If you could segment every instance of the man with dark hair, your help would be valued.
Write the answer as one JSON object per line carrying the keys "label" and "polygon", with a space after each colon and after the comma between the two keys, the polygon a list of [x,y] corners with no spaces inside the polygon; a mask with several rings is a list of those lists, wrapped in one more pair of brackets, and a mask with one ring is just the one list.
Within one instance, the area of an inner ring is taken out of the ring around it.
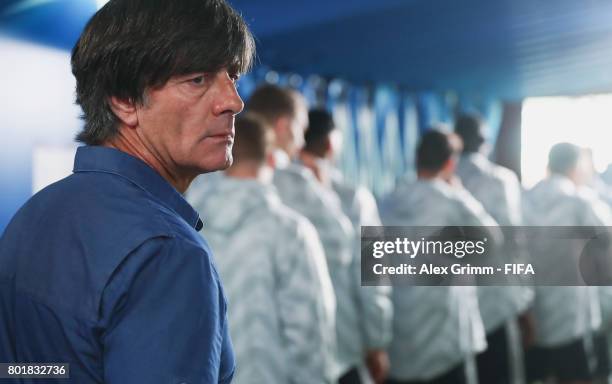
{"label": "man with dark hair", "polygon": [[436,129],[432,129],[423,136],[417,149],[416,158],[416,165],[419,176],[423,178],[439,177],[450,183],[454,181],[454,174],[459,155],[462,149],[462,143],[459,137],[453,134]]}
{"label": "man with dark hair", "polygon": [[266,120],[268,126],[276,135],[274,158],[275,173],[273,181],[281,199],[286,205],[308,218],[316,228],[324,250],[337,300],[336,328],[337,332],[338,350],[334,375],[342,383],[360,383],[358,369],[363,359],[360,337],[358,306],[354,296],[354,276],[350,267],[353,257],[354,232],[350,221],[343,212],[338,197],[320,185],[310,170],[296,160],[304,141],[304,133],[308,124],[308,112],[304,98],[294,90],[273,85],[264,85],[257,89],[250,97],[247,104],[247,110],[258,114]]}
{"label": "man with dark hair", "polygon": [[[474,360],[474,356],[485,349],[486,343],[478,302],[476,286],[452,286],[440,287],[399,285],[393,287],[394,320],[393,337],[389,350],[391,366],[388,384],[469,384],[477,382]],[[422,136],[418,146],[416,158],[418,181],[399,185],[385,201],[381,209],[384,224],[394,226],[417,226],[423,231],[430,227],[462,226],[491,227],[496,225],[495,221],[487,214],[482,206],[462,188],[454,173],[461,149],[461,140],[454,134],[438,129],[431,129]],[[483,238],[498,239],[500,233],[490,229],[484,229]]]}
{"label": "man with dark hair", "polygon": [[70,364],[71,383],[230,383],[235,366],[227,322],[225,297],[207,244],[197,232],[203,226],[196,211],[181,196],[195,176],[230,166],[234,117],[244,107],[234,85],[238,75],[249,68],[254,52],[253,38],[241,17],[224,0],[111,0],[91,18],[72,52],[72,68],[77,81],[77,102],[83,107],[85,126],[77,139],[87,144],[76,151],[74,174],[34,195],[13,218],[0,241],[0,362],[40,363],[61,362]]}
{"label": "man with dark hair", "polygon": [[308,114],[309,125],[305,133],[305,141],[303,150],[320,158],[325,158],[332,155],[329,153],[334,151],[333,144],[333,138],[331,137],[334,133],[338,133],[333,117],[330,112],[322,108],[316,108],[310,110]]}
{"label": "man with dark hair", "polygon": [[463,153],[475,153],[481,151],[486,141],[485,139],[486,135],[484,131],[485,125],[482,117],[476,114],[462,114],[456,119],[455,126],[455,132],[463,140]]}
{"label": "man with dark hair", "polygon": [[262,120],[248,113],[236,120],[236,140],[234,144],[234,164],[205,191],[195,188],[190,193],[190,200],[197,209],[207,215],[206,236],[215,251],[215,257],[230,302],[229,321],[238,364],[234,381],[238,384],[259,383],[273,384],[302,383],[306,384],[329,382],[331,370],[327,365],[333,360],[335,328],[335,298],[321,244],[314,228],[307,219],[293,211],[282,203],[272,183],[272,170],[268,165],[273,147],[273,132],[267,128]]}
{"label": "man with dark hair", "polygon": [[[599,286],[536,286],[533,312],[535,321],[535,347],[528,355],[528,373],[535,378],[544,380],[551,377],[560,384],[597,383],[605,381],[610,371],[605,335],[601,333],[601,312],[599,300]],[[581,186],[586,180],[582,163],[582,148],[570,143],[558,143],[551,148],[548,158],[549,175],[525,194],[525,220],[528,225],[549,227],[554,226],[574,227],[579,226],[606,227],[612,225],[611,209],[593,193],[585,193]],[[563,276],[572,276],[577,256],[581,253],[585,243],[579,237],[570,243],[549,241],[540,245],[539,254],[534,259],[534,267]],[[600,269],[606,264],[599,264]]]}
{"label": "man with dark hair", "polygon": [[[478,290],[481,313],[487,335],[488,349],[477,356],[479,383],[517,383],[524,382],[525,378],[521,340],[519,329],[519,314],[526,341],[532,336],[531,318],[526,311],[533,297],[532,289],[520,286],[520,282],[516,281],[514,286],[480,286]],[[463,140],[463,149],[457,169],[457,173],[463,185],[484,207],[487,212],[502,226],[518,226],[522,225],[521,202],[522,189],[517,177],[513,172],[490,161],[484,154],[486,125],[481,117],[475,114],[463,114],[456,119],[455,132]],[[496,255],[502,263],[521,262],[521,247],[508,238]]]}
{"label": "man with dark hair", "polygon": [[339,197],[344,211],[359,232],[359,226],[380,226],[380,219],[377,204],[370,191],[361,186],[356,188],[347,184],[339,170],[334,167],[333,163],[341,148],[342,142],[341,132],[336,126],[332,115],[326,109],[311,109],[308,115],[309,123],[305,135],[305,143],[300,155],[301,162],[309,168],[323,185],[334,190]]}
{"label": "man with dark hair", "polygon": [[[334,156],[340,150],[340,132],[336,128],[332,115],[324,109],[311,109],[308,115],[309,124],[305,134],[305,144],[300,154],[300,158],[303,164],[310,168],[321,184],[326,188],[333,191],[339,197],[344,214],[351,220],[355,233],[359,234],[362,226],[382,226],[375,199],[369,191],[363,187],[356,188],[344,182],[339,171],[333,167]],[[365,362],[370,374],[376,383],[382,382],[387,376],[389,365],[387,354],[385,350],[391,338],[392,305],[390,299],[390,287],[380,286],[373,287],[361,286],[360,279],[353,279],[353,296],[358,302],[361,335],[355,335],[355,338],[361,340],[361,348],[365,356]],[[350,268],[354,270],[353,276],[359,276],[361,272],[361,245],[360,236],[355,236],[354,255]]]}
{"label": "man with dark hair", "polygon": [[455,132],[463,141],[463,151],[457,169],[457,174],[461,179],[462,184],[479,200],[500,225],[521,225],[521,196],[522,190],[516,175],[508,169],[492,163],[485,155],[486,151],[485,129],[486,125],[480,116],[473,114],[465,114],[458,117],[455,126]]}

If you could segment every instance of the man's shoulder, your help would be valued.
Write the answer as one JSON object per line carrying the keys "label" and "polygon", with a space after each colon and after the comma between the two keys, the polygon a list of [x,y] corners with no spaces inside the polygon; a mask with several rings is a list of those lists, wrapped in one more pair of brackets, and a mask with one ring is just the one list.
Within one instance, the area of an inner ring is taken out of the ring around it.
{"label": "man's shoulder", "polygon": [[314,181],[313,176],[307,168],[296,164],[293,164],[287,167],[276,169],[274,173],[274,183],[278,185],[278,184],[283,185],[286,183],[298,183],[302,185],[312,185]]}
{"label": "man's shoulder", "polygon": [[[16,216],[33,216],[46,221],[51,224],[55,222],[64,224],[79,223],[93,229],[97,227],[130,228],[137,226],[145,230],[153,230],[155,235],[165,234],[172,235],[169,217],[177,217],[171,210],[160,203],[148,192],[127,179],[109,173],[99,172],[80,172],[71,175],[46,187],[31,197],[20,210]],[[98,232],[97,236],[104,235]]]}
{"label": "man's shoulder", "polygon": [[293,238],[301,226],[310,224],[307,218],[281,200],[279,195],[275,191],[263,197],[258,205],[257,209],[251,211],[251,215],[258,217],[254,220],[243,221],[243,225],[249,225],[258,232],[264,231],[268,233],[275,233],[274,238],[282,242],[289,238]]}
{"label": "man's shoulder", "polygon": [[449,201],[453,208],[448,211],[455,221],[457,222],[452,225],[467,225],[490,226],[498,225],[488,213],[481,202],[477,200],[474,196],[468,189],[461,187],[454,187],[449,197]]}
{"label": "man's shoulder", "polygon": [[343,180],[337,179],[332,179],[332,187],[335,192],[343,199],[351,200],[355,199],[358,192],[359,188],[352,185],[348,183]]}
{"label": "man's shoulder", "polygon": [[472,171],[480,178],[505,184],[518,184],[518,178],[512,170],[496,163],[483,156],[478,156],[480,157],[463,159],[463,165],[472,169]]}
{"label": "man's shoulder", "polygon": [[99,294],[106,285],[116,269],[123,263],[125,259],[153,239],[163,242],[168,241],[207,253],[207,246],[200,236],[168,208],[158,203],[145,191],[127,181],[112,175],[83,173],[73,175],[49,186],[32,197],[17,213],[7,228],[0,243],[0,264],[12,265],[20,270],[19,282],[22,289],[52,305],[58,301],[52,298],[62,298],[63,305],[83,313],[94,313]]}
{"label": "man's shoulder", "polygon": [[312,174],[309,174],[310,171],[298,165],[287,168],[276,170],[274,174],[273,182],[278,191],[279,195],[283,201],[291,206],[298,205],[319,205],[323,202],[325,202],[327,197],[323,189],[318,183]]}
{"label": "man's shoulder", "polygon": [[517,176],[514,172],[507,168],[497,164],[491,162],[488,174],[491,180],[500,186],[504,188],[520,188],[520,183]]}

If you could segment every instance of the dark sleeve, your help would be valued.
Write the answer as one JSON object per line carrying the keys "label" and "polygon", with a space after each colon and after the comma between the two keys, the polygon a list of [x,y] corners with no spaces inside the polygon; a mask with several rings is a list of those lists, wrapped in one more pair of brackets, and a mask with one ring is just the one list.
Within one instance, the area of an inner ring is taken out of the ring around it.
{"label": "dark sleeve", "polygon": [[234,375],[235,367],[235,363],[232,345],[228,327],[227,316],[224,321],[223,334],[223,341],[221,353],[221,362],[219,380],[219,384],[228,384],[231,382]]}
{"label": "dark sleeve", "polygon": [[210,254],[199,245],[172,238],[155,238],[146,242],[130,254],[114,274],[103,294],[101,306],[101,338],[104,349],[104,383],[111,384],[144,382],[149,383],[187,383],[192,384],[229,383],[235,367],[226,318],[226,305],[217,274],[212,264]]}

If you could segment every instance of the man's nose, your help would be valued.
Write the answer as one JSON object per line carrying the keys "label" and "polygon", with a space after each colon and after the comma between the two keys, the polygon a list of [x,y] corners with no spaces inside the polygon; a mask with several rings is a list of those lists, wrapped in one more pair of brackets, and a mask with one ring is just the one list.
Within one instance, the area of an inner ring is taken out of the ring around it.
{"label": "man's nose", "polygon": [[217,115],[228,113],[235,115],[241,112],[244,107],[244,103],[237,91],[234,81],[226,71],[220,71],[217,75],[215,80],[217,83],[219,93],[215,100],[215,104],[212,111]]}

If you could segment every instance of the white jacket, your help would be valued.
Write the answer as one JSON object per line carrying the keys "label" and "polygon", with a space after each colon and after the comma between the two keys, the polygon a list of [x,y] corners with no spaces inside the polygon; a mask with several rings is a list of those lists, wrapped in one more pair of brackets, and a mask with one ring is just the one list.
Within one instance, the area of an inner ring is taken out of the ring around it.
{"label": "white jacket", "polygon": [[[461,157],[456,173],[460,178],[463,185],[494,219],[501,226],[520,226],[522,222],[522,213],[521,200],[522,190],[517,177],[512,171],[492,163],[483,155],[479,153],[471,153]],[[518,286],[521,282],[517,281],[517,286],[482,286],[478,288],[480,309],[486,332],[491,332],[526,309],[533,299],[533,290],[527,287]],[[517,248],[514,244],[504,244],[504,247],[500,248],[500,261],[504,263],[520,262]]]}
{"label": "white jacket", "polygon": [[391,286],[361,286],[361,226],[378,226],[382,225],[376,201],[371,193],[364,187],[354,187],[344,182],[340,174],[336,173],[332,180],[332,187],[340,199],[343,211],[351,221],[356,234],[352,266],[354,278],[353,282],[354,290],[359,306],[359,314],[363,346],[363,350],[380,349],[386,349],[391,340],[392,334],[392,311]]}
{"label": "white jacket", "polygon": [[[394,320],[393,337],[389,351],[391,363],[390,377],[399,380],[428,380],[444,373],[471,356],[486,349],[485,333],[479,311],[476,287],[464,286],[431,287],[425,286],[404,286],[398,285],[393,287]],[[399,185],[396,189],[384,202],[381,210],[384,224],[390,226],[496,226],[495,221],[485,212],[483,207],[464,190],[451,187],[442,180],[436,179],[430,181],[418,180],[412,183]],[[499,234],[491,233],[491,238],[495,238]]]}
{"label": "white jacket", "polygon": [[276,170],[274,176],[274,184],[278,190],[280,197],[284,203],[309,219],[316,229],[324,249],[334,290],[337,298],[336,326],[338,347],[337,364],[337,375],[342,374],[352,367],[363,364],[364,355],[361,322],[367,320],[362,318],[358,297],[355,293],[356,286],[359,282],[360,274],[356,274],[354,265],[355,257],[353,250],[355,242],[355,236],[351,222],[342,211],[341,204],[335,193],[321,185],[309,169],[300,164],[292,163],[286,167]]}
{"label": "white jacket", "polygon": [[322,383],[331,381],[335,349],[335,299],[321,245],[315,230],[307,220],[281,203],[273,186],[263,184],[255,180],[238,179],[224,176],[202,190],[206,194],[191,191],[189,196],[192,204],[201,213],[204,223],[202,233],[210,243],[228,299],[228,319],[238,367],[233,382],[239,384],[253,384]]}
{"label": "white jacket", "polygon": [[[534,313],[536,325],[536,342],[543,346],[558,346],[580,338],[599,328],[601,324],[601,314],[597,287],[584,286],[536,286],[535,290]],[[537,226],[610,226],[610,212],[608,206],[593,195],[584,194],[566,177],[555,175],[540,182],[525,194],[525,217],[527,224]],[[533,256],[535,264],[543,265],[549,272],[561,268],[573,268],[575,255],[568,246]],[[553,246],[552,238],[550,245]]]}

